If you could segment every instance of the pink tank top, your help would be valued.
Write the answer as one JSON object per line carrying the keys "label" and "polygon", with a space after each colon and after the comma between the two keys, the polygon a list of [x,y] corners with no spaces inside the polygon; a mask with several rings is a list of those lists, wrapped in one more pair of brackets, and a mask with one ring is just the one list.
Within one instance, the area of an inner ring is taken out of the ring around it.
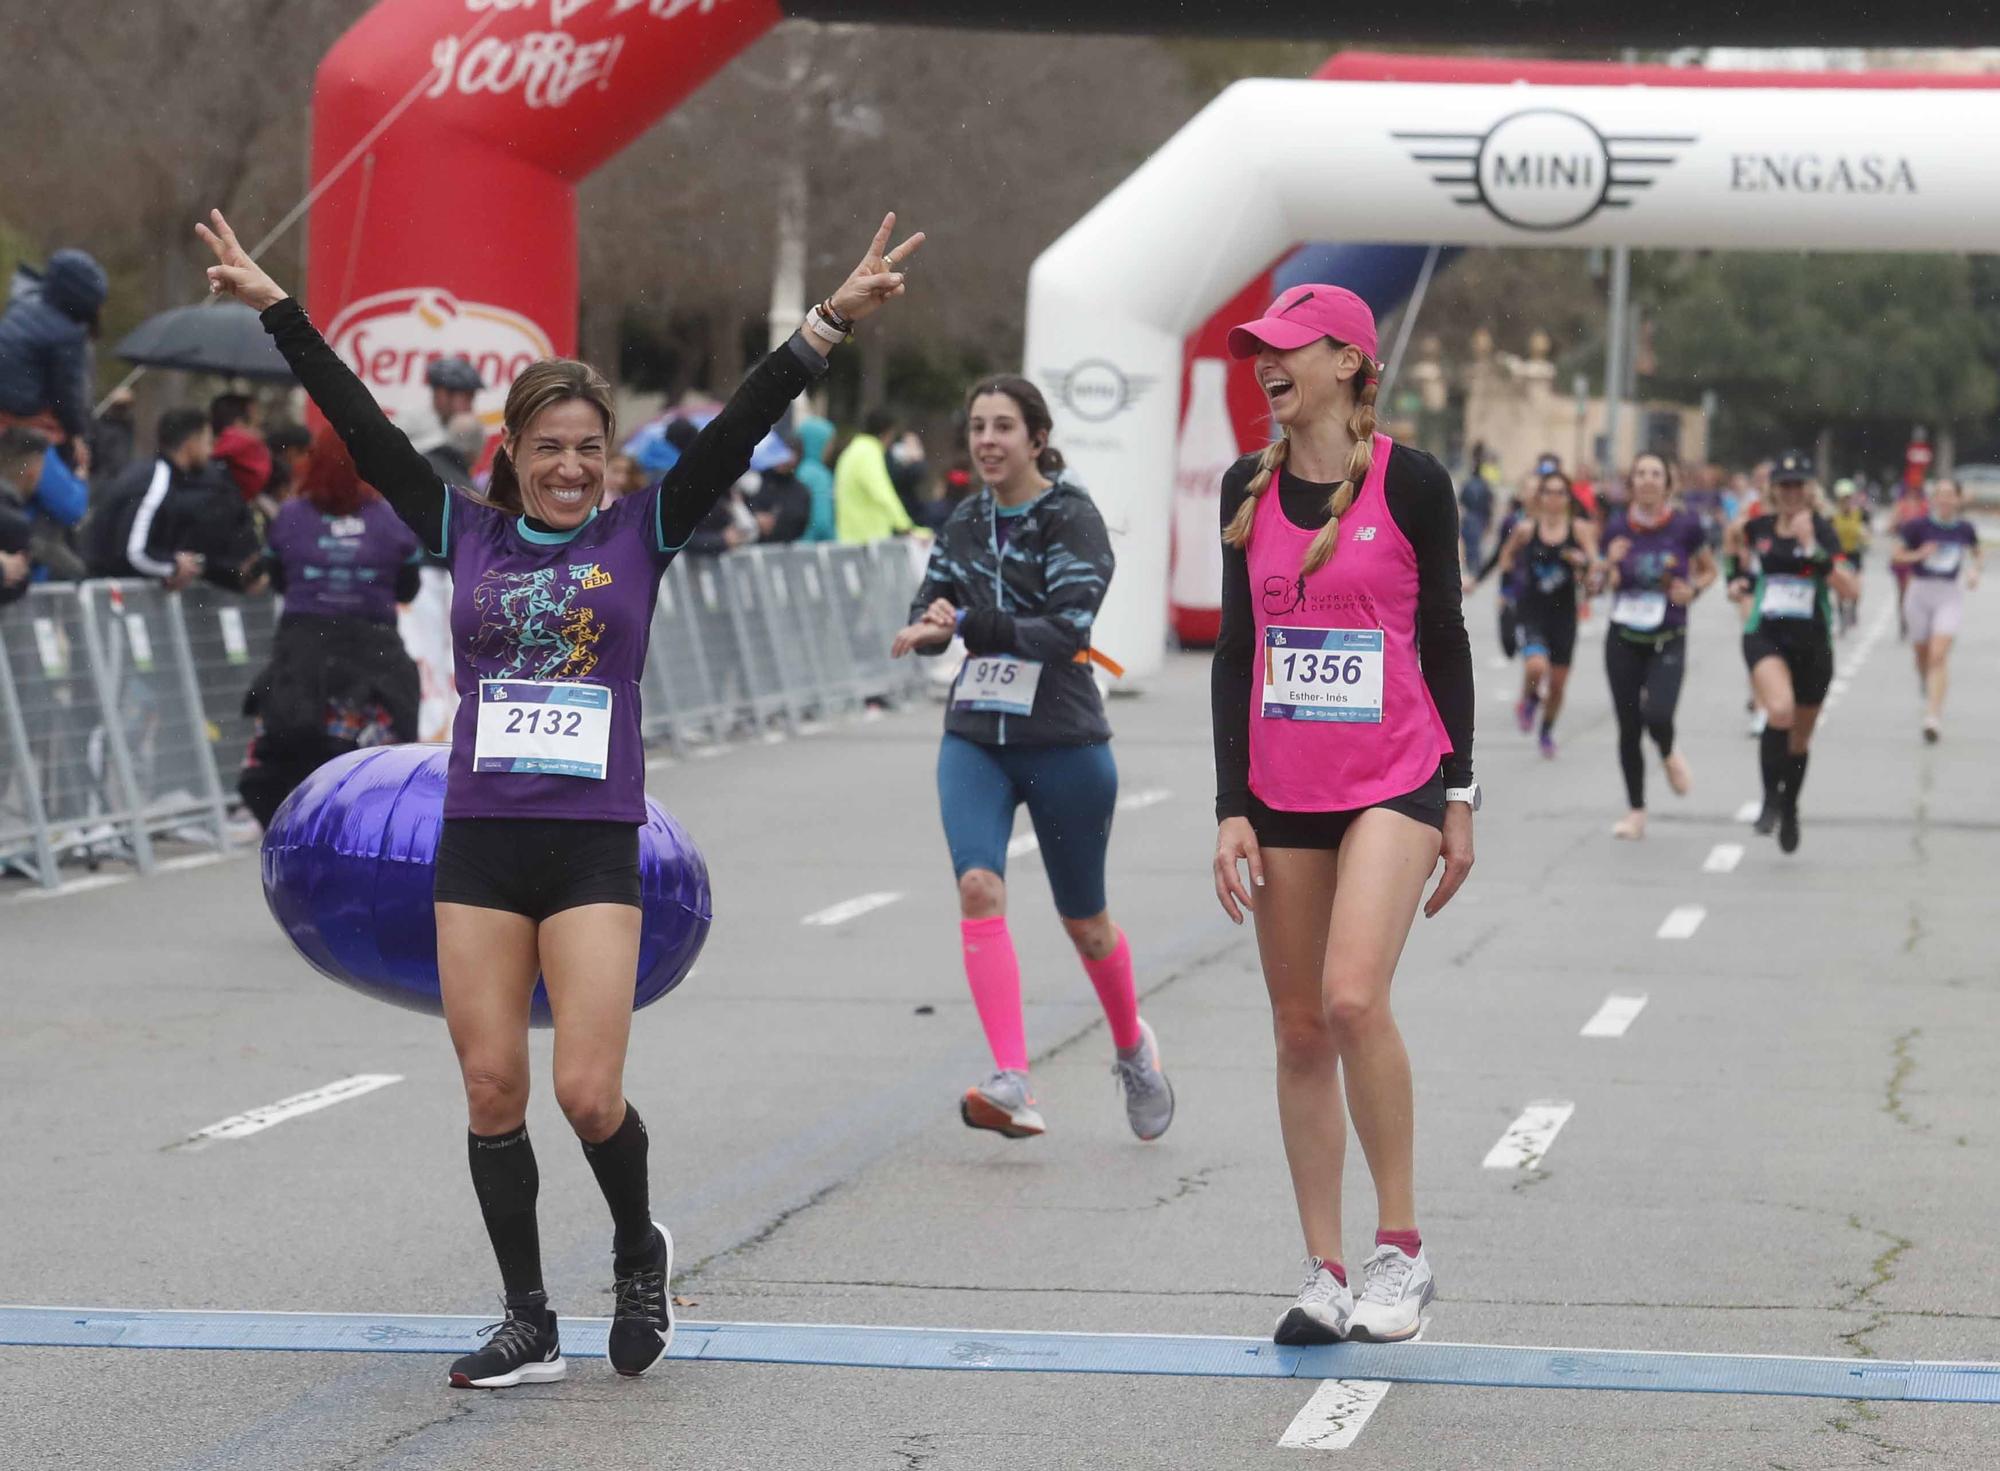
{"label": "pink tank top", "polygon": [[1358,496],[1339,524],[1339,544],[1333,559],[1307,579],[1299,571],[1316,533],[1294,524],[1282,511],[1279,472],[1258,500],[1247,557],[1257,654],[1249,731],[1250,789],[1266,806],[1283,811],[1350,811],[1406,794],[1428,782],[1452,747],[1419,668],[1417,644],[1418,573],[1415,552],[1389,512],[1383,486],[1393,441],[1375,436],[1371,468]]}

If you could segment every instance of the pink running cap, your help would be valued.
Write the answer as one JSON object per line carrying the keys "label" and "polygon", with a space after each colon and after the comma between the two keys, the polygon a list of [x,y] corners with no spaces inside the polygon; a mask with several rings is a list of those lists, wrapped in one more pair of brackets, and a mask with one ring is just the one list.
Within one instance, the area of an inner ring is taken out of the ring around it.
{"label": "pink running cap", "polygon": [[1262,344],[1284,351],[1303,347],[1325,336],[1361,349],[1373,364],[1378,358],[1377,330],[1372,311],[1362,299],[1350,290],[1326,284],[1304,283],[1283,292],[1259,319],[1233,327],[1227,335],[1227,349],[1233,358],[1254,357]]}

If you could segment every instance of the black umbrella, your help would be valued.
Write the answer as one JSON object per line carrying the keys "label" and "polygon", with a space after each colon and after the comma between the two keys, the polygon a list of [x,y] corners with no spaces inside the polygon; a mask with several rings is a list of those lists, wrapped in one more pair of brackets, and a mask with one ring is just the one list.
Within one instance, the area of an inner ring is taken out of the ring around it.
{"label": "black umbrella", "polygon": [[173,309],[149,318],[118,343],[117,355],[136,364],[218,375],[290,382],[293,375],[270,337],[264,332],[256,312],[241,302],[230,300]]}

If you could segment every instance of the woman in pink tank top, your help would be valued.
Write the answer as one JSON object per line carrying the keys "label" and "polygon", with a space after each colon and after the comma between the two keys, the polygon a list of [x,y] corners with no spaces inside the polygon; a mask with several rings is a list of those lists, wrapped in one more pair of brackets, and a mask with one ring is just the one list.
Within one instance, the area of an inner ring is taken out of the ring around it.
{"label": "woman in pink tank top", "polygon": [[[1412,1338],[1434,1285],[1416,1220],[1413,1179],[1413,1095],[1409,1062],[1389,1005],[1390,982],[1430,874],[1445,865],[1425,912],[1435,915],[1458,889],[1472,863],[1472,675],[1461,609],[1455,485],[1438,461],[1375,432],[1376,328],[1368,306],[1349,291],[1304,284],[1282,294],[1261,318],[1230,332],[1232,355],[1253,357],[1282,437],[1223,477],[1224,610],[1213,675],[1219,830],[1213,871],[1219,900],[1235,922],[1252,909],[1276,1033],[1279,1115],[1307,1251],[1305,1285],[1274,1331],[1278,1343]],[[1340,1188],[1347,1130],[1342,1088],[1377,1189],[1379,1229],[1353,1290],[1341,1262]]]}

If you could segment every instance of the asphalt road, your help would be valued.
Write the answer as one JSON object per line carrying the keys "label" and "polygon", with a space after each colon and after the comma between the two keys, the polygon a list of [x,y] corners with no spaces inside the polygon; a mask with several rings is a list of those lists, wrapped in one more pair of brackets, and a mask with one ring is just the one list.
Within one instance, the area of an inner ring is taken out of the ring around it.
{"label": "asphalt road", "polygon": [[[1700,606],[1681,728],[1697,787],[1676,800],[1654,770],[1654,831],[1641,845],[1609,838],[1622,804],[1598,636],[1583,639],[1560,758],[1543,762],[1507,718],[1514,673],[1495,669],[1490,592],[1470,611],[1481,689],[1479,864],[1457,902],[1412,935],[1395,995],[1417,1071],[1420,1214],[1441,1284],[1430,1341],[1891,1358],[1999,1359],[1999,988],[1990,954],[2000,592],[1974,596],[1944,743],[1925,748],[1907,651],[1877,625],[1890,589],[1877,569],[1812,763],[1802,851],[1787,859],[1738,819],[1756,784],[1732,621],[1718,599]],[[935,707],[654,769],[653,784],[709,855],[719,916],[696,976],[637,1021],[627,1084],[652,1130],[655,1201],[677,1235],[688,1319],[1260,1335],[1297,1285],[1299,1245],[1274,1115],[1268,1017],[1249,933],[1229,926],[1212,899],[1206,660],[1189,655],[1113,710],[1123,791],[1110,886],[1181,1103],[1174,1130],[1150,1147],[1127,1134],[1092,993],[1056,924],[1036,858],[1016,858],[1011,881],[1046,1138],[1014,1144],[960,1126],[955,1098],[985,1063],[959,969],[953,890],[934,808]],[[268,920],[250,859],[0,907],[7,1010],[0,1046],[7,1163],[0,1300],[105,1307],[482,1313],[498,1291],[464,1167],[459,1086],[441,1023],[373,1003],[309,973]],[[579,1357],[565,1383],[492,1395],[447,1391],[441,1360],[405,1355],[1,1348],[0,1464],[8,1467],[285,1468],[1249,1467],[1323,1456],[1374,1467],[1990,1467],[2000,1461],[2000,1408],[1720,1396],[1394,1385],[1347,1450],[1279,1448],[1316,1386],[1298,1381],[870,1370],[674,1362],[636,1383]],[[547,1089],[547,1037],[536,1041],[546,1275],[566,1316],[609,1313],[608,1220]],[[216,1120],[364,1072],[403,1080],[243,1138],[175,1147]],[[1538,1099],[1575,1107],[1537,1166],[1481,1166],[1512,1121]],[[1365,1255],[1372,1194],[1350,1150],[1347,1256]],[[1578,1035],[1611,994],[1648,998],[1622,1037]],[[846,899],[886,891],[897,900],[832,927],[801,920]],[[1688,939],[1655,938],[1672,910],[1703,910]]]}

